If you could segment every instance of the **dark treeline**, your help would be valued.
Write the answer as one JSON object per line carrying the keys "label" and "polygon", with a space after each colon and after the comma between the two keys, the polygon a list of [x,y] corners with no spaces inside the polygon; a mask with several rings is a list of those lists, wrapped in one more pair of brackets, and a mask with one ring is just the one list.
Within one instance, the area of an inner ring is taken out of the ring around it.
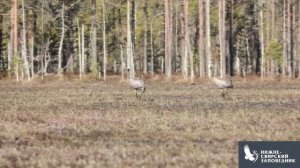
{"label": "dark treeline", "polygon": [[67,73],[78,74],[81,78],[88,74],[105,79],[107,75],[118,74],[124,76],[128,73],[133,76],[143,73],[148,75],[163,74],[168,77],[177,74],[190,81],[195,78],[211,77],[213,73],[222,77],[227,76],[241,76],[254,75],[262,77],[287,76],[294,79],[299,76],[300,62],[300,53],[298,45],[300,40],[300,33],[298,26],[300,19],[300,5],[299,0],[163,0],[54,0],[9,0],[0,2],[0,67],[1,75],[18,80],[30,79],[34,77],[43,77],[49,74],[56,74],[61,76]]}

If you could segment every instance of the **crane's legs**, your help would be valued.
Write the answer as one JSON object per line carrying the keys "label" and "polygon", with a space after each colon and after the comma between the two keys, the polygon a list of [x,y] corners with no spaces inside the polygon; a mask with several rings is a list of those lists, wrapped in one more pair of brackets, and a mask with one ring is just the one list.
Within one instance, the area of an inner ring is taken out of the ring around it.
{"label": "crane's legs", "polygon": [[139,96],[138,91],[139,90],[134,90],[136,97],[138,100],[141,100],[141,98],[144,93],[146,89],[147,88],[144,88],[141,90],[142,92]]}
{"label": "crane's legs", "polygon": [[141,99],[141,98],[144,93],[146,89],[147,88],[143,88],[142,91],[141,95],[140,96],[140,101]]}
{"label": "crane's legs", "polygon": [[225,97],[228,93],[228,92],[222,89],[220,89],[221,95],[223,98],[224,100],[225,98]]}

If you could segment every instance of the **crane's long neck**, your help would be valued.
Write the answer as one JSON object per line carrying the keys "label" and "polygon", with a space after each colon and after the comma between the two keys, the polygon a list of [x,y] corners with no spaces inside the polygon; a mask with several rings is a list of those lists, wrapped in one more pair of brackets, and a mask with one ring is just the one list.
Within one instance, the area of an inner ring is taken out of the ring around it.
{"label": "crane's long neck", "polygon": [[132,70],[128,69],[128,76],[127,74],[128,79],[134,79],[134,75],[133,77],[134,74],[130,71]]}

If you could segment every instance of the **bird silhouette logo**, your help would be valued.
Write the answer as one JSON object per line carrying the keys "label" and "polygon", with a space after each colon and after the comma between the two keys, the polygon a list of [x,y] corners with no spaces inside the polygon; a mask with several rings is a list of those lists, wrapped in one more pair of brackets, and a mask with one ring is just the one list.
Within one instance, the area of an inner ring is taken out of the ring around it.
{"label": "bird silhouette logo", "polygon": [[253,162],[254,164],[258,158],[258,156],[259,154],[255,151],[254,150],[252,154],[250,151],[250,149],[248,145],[245,145],[244,148],[245,155],[245,159]]}

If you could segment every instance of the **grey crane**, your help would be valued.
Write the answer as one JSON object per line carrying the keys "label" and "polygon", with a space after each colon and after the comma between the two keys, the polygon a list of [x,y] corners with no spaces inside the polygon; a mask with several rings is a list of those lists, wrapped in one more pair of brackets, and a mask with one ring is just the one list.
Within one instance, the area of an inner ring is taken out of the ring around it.
{"label": "grey crane", "polygon": [[[128,83],[133,90],[134,88],[135,95],[136,93],[136,98],[140,100],[146,89],[145,85],[144,80],[139,78],[135,79],[134,76],[135,75],[130,73],[130,69],[128,69]],[[140,90],[141,94],[139,95],[138,93]]]}
{"label": "grey crane", "polygon": [[225,99],[226,94],[227,94],[229,93],[225,91],[229,88],[233,89],[233,85],[232,80],[230,77],[222,78],[224,79],[217,78],[215,77],[213,67],[211,67],[213,73],[211,74],[213,74],[211,79],[214,84],[219,88],[221,92],[221,96]]}
{"label": "grey crane", "polygon": [[[128,79],[128,82],[131,88],[134,89],[135,95],[136,93],[136,98],[140,100],[146,89],[144,82],[142,79]],[[138,93],[140,90],[141,94],[139,95]]]}

